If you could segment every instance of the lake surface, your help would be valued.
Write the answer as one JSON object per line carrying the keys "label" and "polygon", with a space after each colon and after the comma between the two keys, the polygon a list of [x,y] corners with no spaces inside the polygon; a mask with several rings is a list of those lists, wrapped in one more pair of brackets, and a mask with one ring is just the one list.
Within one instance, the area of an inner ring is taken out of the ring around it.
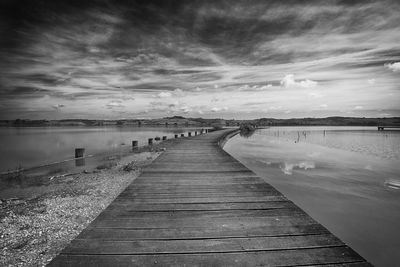
{"label": "lake surface", "polygon": [[236,136],[227,142],[224,149],[262,177],[324,226],[376,266],[399,266],[400,259],[400,131],[377,131],[376,127],[270,127],[272,128],[257,130],[253,135],[246,137]]}
{"label": "lake surface", "polygon": [[19,167],[26,168],[56,162],[74,157],[75,148],[85,148],[85,156],[110,151],[116,151],[130,149],[132,140],[139,140],[139,146],[146,145],[148,138],[152,138],[166,136],[169,138],[174,138],[174,134],[186,133],[197,128],[180,128],[172,127],[170,128],[118,127],[19,127],[17,128],[0,128],[0,172],[14,170]]}

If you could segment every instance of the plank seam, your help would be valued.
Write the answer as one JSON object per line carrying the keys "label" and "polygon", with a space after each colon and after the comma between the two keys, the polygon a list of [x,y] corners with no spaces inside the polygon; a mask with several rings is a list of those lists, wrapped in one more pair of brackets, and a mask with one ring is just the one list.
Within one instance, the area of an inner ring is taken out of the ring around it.
{"label": "plank seam", "polygon": [[336,248],[345,247],[350,248],[344,244],[342,245],[337,245],[315,246],[304,247],[286,248],[264,249],[257,249],[237,250],[215,251],[205,251],[183,252],[151,252],[129,253],[106,253],[102,254],[98,253],[89,254],[91,253],[84,254],[63,252],[59,254],[66,255],[85,255],[100,256],[104,255],[115,256],[134,255],[136,256],[157,255],[192,255],[215,254],[222,254],[235,253],[262,252],[285,251],[303,250],[307,250],[329,248]]}
{"label": "plank seam", "polygon": [[284,237],[288,237],[309,236],[313,236],[324,235],[328,234],[332,235],[328,230],[324,230],[319,232],[303,234],[302,233],[296,234],[289,234],[283,235],[285,234],[277,235],[254,235],[236,236],[206,237],[179,238],[137,238],[129,240],[124,240],[96,238],[76,238],[73,240],[97,240],[105,242],[120,242],[145,241],[178,241],[201,240],[213,240],[236,239],[245,239],[260,238],[267,237],[265,238]]}

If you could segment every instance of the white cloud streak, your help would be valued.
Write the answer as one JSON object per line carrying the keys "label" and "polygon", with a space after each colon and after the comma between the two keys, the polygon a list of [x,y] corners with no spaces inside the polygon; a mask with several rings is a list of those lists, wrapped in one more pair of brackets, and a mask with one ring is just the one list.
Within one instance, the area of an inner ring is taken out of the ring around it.
{"label": "white cloud streak", "polygon": [[303,80],[297,80],[296,82],[294,75],[292,74],[287,74],[289,75],[285,75],[283,79],[280,82],[281,86],[282,86],[285,88],[295,87],[308,88],[312,88],[316,86],[317,86],[318,82],[307,79]]}

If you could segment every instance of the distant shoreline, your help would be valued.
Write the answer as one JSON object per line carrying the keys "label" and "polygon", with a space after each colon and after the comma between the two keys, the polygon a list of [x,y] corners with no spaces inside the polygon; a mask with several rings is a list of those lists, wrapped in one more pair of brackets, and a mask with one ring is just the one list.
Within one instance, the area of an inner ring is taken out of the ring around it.
{"label": "distant shoreline", "polygon": [[98,126],[102,127],[107,126],[119,126],[142,127],[203,127],[226,126],[239,126],[244,123],[248,123],[260,126],[400,126],[400,117],[374,118],[344,117],[308,118],[274,119],[276,118],[264,118],[248,120],[222,119],[186,118],[178,115],[173,117],[169,117],[157,119],[131,119],[109,120],[75,119],[51,120],[33,120],[27,119],[5,120],[0,120],[0,127],[47,127],[70,126],[79,126],[83,127],[88,126],[93,127]]}

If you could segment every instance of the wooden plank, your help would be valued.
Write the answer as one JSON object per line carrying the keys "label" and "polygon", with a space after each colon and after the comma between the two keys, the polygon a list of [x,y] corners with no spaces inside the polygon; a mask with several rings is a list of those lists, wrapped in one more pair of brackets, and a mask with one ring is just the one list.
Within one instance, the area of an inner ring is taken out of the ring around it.
{"label": "wooden plank", "polygon": [[[165,219],[165,217],[142,218],[138,217],[134,218],[114,218],[101,214],[92,223],[93,227],[126,228],[157,228],[182,227],[187,227],[187,225],[198,228],[206,224],[213,227],[231,227],[231,226],[235,227],[239,226],[243,227],[266,226],[274,223],[277,221],[285,220],[285,217],[291,219],[289,220],[297,221],[301,220],[301,217],[308,217],[302,214],[284,215],[281,216],[277,215],[266,216],[262,214],[258,217],[237,217],[233,216],[219,217],[218,216],[200,217],[177,218],[173,219]],[[279,212],[274,213],[279,215]]]}
{"label": "wooden plank", "polygon": [[175,176],[165,177],[159,179],[155,176],[151,176],[149,177],[144,177],[136,180],[135,183],[139,185],[143,183],[146,184],[151,183],[157,185],[157,184],[162,185],[166,184],[172,186],[182,184],[182,185],[186,184],[191,185],[192,182],[194,186],[201,185],[205,185],[232,184],[236,184],[255,183],[259,184],[262,183],[266,183],[260,178],[255,178],[251,177],[247,178],[241,177],[243,178],[231,178],[231,179],[224,177],[211,177],[202,179],[201,177],[185,178],[180,178]]}
{"label": "wooden plank", "polygon": [[[194,163],[189,163],[181,161],[182,162],[173,162],[169,161],[167,162],[159,161],[146,168],[152,169],[155,168],[165,168],[170,167],[174,169],[177,168],[181,168],[186,169],[204,167],[205,164],[196,162]],[[241,163],[237,162],[216,162],[218,163],[212,162],[214,163],[205,163],[207,164],[207,168],[211,169],[219,167],[222,168],[233,168],[240,167],[240,169],[243,169],[244,167]]]}
{"label": "wooden plank", "polygon": [[193,185],[184,185],[178,184],[172,186],[168,184],[164,185],[160,185],[158,186],[153,184],[149,185],[143,185],[139,183],[135,183],[134,185],[128,186],[124,192],[129,191],[140,190],[140,192],[147,190],[157,190],[155,191],[161,190],[170,191],[185,190],[190,190],[198,192],[207,191],[218,191],[222,190],[227,191],[239,191],[246,190],[253,191],[273,190],[277,191],[275,188],[268,184],[264,183],[260,183],[256,184],[252,183],[246,183],[227,185],[220,185],[216,184],[210,185],[204,185],[204,184],[192,186]]}
{"label": "wooden plank", "polygon": [[222,185],[214,184],[210,186],[203,185],[195,186],[187,186],[178,184],[174,186],[167,185],[149,186],[143,186],[139,184],[132,186],[126,188],[122,193],[134,193],[138,194],[139,193],[143,194],[152,193],[156,192],[160,194],[173,193],[173,194],[178,193],[213,193],[217,192],[224,193],[231,192],[235,193],[246,192],[253,192],[257,193],[261,192],[268,193],[276,193],[281,194],[276,189],[271,186],[267,184],[255,184],[241,183],[243,184],[231,185]]}
{"label": "wooden plank", "polygon": [[245,252],[256,251],[263,251],[285,249],[297,249],[315,247],[340,246],[344,245],[340,240],[331,234],[325,233],[326,234],[314,235],[282,236],[278,237],[258,237],[211,239],[151,240],[120,241],[88,240],[82,239],[74,240],[68,248],[62,253],[67,254],[86,254],[133,255],[156,254],[191,253],[208,252],[206,253],[218,252],[247,251]]}
{"label": "wooden plank", "polygon": [[266,251],[252,252],[213,253],[184,254],[148,255],[74,255],[62,254],[52,262],[53,266],[141,266],[221,266],[291,266],[325,264],[352,263],[362,261],[356,253],[348,247],[339,247],[319,248],[286,250]]}
{"label": "wooden plank", "polygon": [[135,201],[138,203],[200,203],[231,202],[254,202],[277,201],[287,199],[283,196],[279,195],[275,196],[253,197],[254,196],[246,197],[226,197],[228,196],[222,197],[201,197],[193,198],[195,197],[183,198],[175,198],[171,197],[167,199],[165,198],[150,198],[128,197],[124,197],[126,198],[120,197],[117,198],[113,201],[120,202],[128,201],[130,200]]}
{"label": "wooden plank", "polygon": [[188,156],[182,157],[184,156],[175,157],[171,156],[167,158],[162,158],[156,162],[161,163],[171,163],[175,164],[184,162],[186,164],[215,164],[213,165],[220,164],[229,164],[240,163],[236,160],[232,159],[223,157],[224,158],[219,157],[201,158],[197,156],[190,157]]}
{"label": "wooden plank", "polygon": [[131,211],[119,208],[117,209],[107,209],[98,216],[101,218],[111,218],[122,219],[139,218],[142,220],[149,218],[154,218],[158,220],[175,220],[204,219],[225,218],[230,217],[262,217],[300,215],[305,213],[295,205],[291,205],[288,207],[279,207],[263,209],[241,209],[209,210],[178,210],[156,211],[149,210],[144,212],[135,210]]}
{"label": "wooden plank", "polygon": [[173,185],[168,184],[142,184],[138,183],[134,186],[130,186],[123,192],[132,192],[136,190],[143,192],[151,192],[149,193],[157,192],[161,193],[170,192],[214,192],[219,190],[223,190],[226,192],[245,190],[249,191],[256,190],[261,191],[265,189],[272,190],[273,188],[265,185],[262,183],[255,183],[225,184],[208,184],[204,185],[204,184],[194,186],[190,184],[183,184],[177,183]]}
{"label": "wooden plank", "polygon": [[302,216],[283,216],[261,217],[234,217],[216,218],[212,220],[203,219],[202,221],[198,220],[191,220],[185,219],[188,224],[184,224],[185,220],[178,220],[152,221],[147,224],[148,219],[143,220],[147,223],[140,223],[140,218],[131,219],[101,218],[97,217],[90,226],[94,228],[122,228],[145,229],[165,229],[169,228],[190,229],[194,228],[198,229],[200,228],[231,229],[251,229],[257,227],[270,227],[281,226],[300,225],[315,224],[316,222],[310,217],[303,214]]}
{"label": "wooden plank", "polygon": [[247,167],[239,167],[241,166],[235,167],[222,167],[224,166],[203,169],[207,167],[203,166],[200,166],[196,168],[179,168],[171,166],[167,166],[164,168],[156,168],[152,169],[148,168],[144,170],[143,171],[143,172],[150,173],[186,173],[199,172],[203,173],[222,172],[251,172],[245,168]]}
{"label": "wooden plank", "polygon": [[166,173],[156,172],[142,172],[141,176],[136,179],[139,180],[154,179],[158,179],[161,181],[165,179],[191,179],[196,180],[200,179],[211,180],[233,180],[231,181],[246,179],[250,181],[254,179],[264,180],[262,179],[251,172],[246,171],[244,172],[222,172],[184,172],[186,173],[179,172],[170,172]]}
{"label": "wooden plank", "polygon": [[217,227],[212,227],[207,225],[203,225],[199,227],[165,228],[149,228],[145,229],[135,228],[99,228],[92,226],[85,229],[76,239],[90,239],[113,240],[144,240],[149,239],[153,240],[174,239],[197,239],[220,238],[247,237],[272,236],[302,235],[320,234],[329,232],[321,225],[311,220],[285,221],[274,221],[266,226],[254,226],[248,225],[245,227],[239,224],[226,226],[222,225]]}
{"label": "wooden plank", "polygon": [[118,210],[126,212],[141,211],[184,211],[191,210],[189,211],[198,210],[240,210],[247,209],[245,210],[260,209],[283,208],[293,207],[295,205],[291,202],[287,201],[270,201],[268,202],[258,202],[236,203],[176,203],[178,204],[166,203],[153,204],[143,203],[139,204],[135,202],[114,202],[110,204],[107,210]]}
{"label": "wooden plank", "polygon": [[153,199],[160,198],[164,199],[175,198],[212,198],[221,197],[219,198],[228,197],[262,197],[274,195],[280,195],[280,193],[272,190],[267,192],[263,191],[255,192],[243,192],[239,193],[231,192],[220,192],[222,193],[214,192],[199,192],[165,193],[156,193],[158,194],[147,193],[139,192],[141,193],[133,192],[125,192],[120,194],[119,198],[141,198],[143,199],[148,198]]}
{"label": "wooden plank", "polygon": [[372,267],[373,265],[367,262],[363,262],[365,261],[361,262],[349,262],[345,263],[327,264],[322,264],[306,265],[303,266],[321,267],[319,266],[328,267]]}

